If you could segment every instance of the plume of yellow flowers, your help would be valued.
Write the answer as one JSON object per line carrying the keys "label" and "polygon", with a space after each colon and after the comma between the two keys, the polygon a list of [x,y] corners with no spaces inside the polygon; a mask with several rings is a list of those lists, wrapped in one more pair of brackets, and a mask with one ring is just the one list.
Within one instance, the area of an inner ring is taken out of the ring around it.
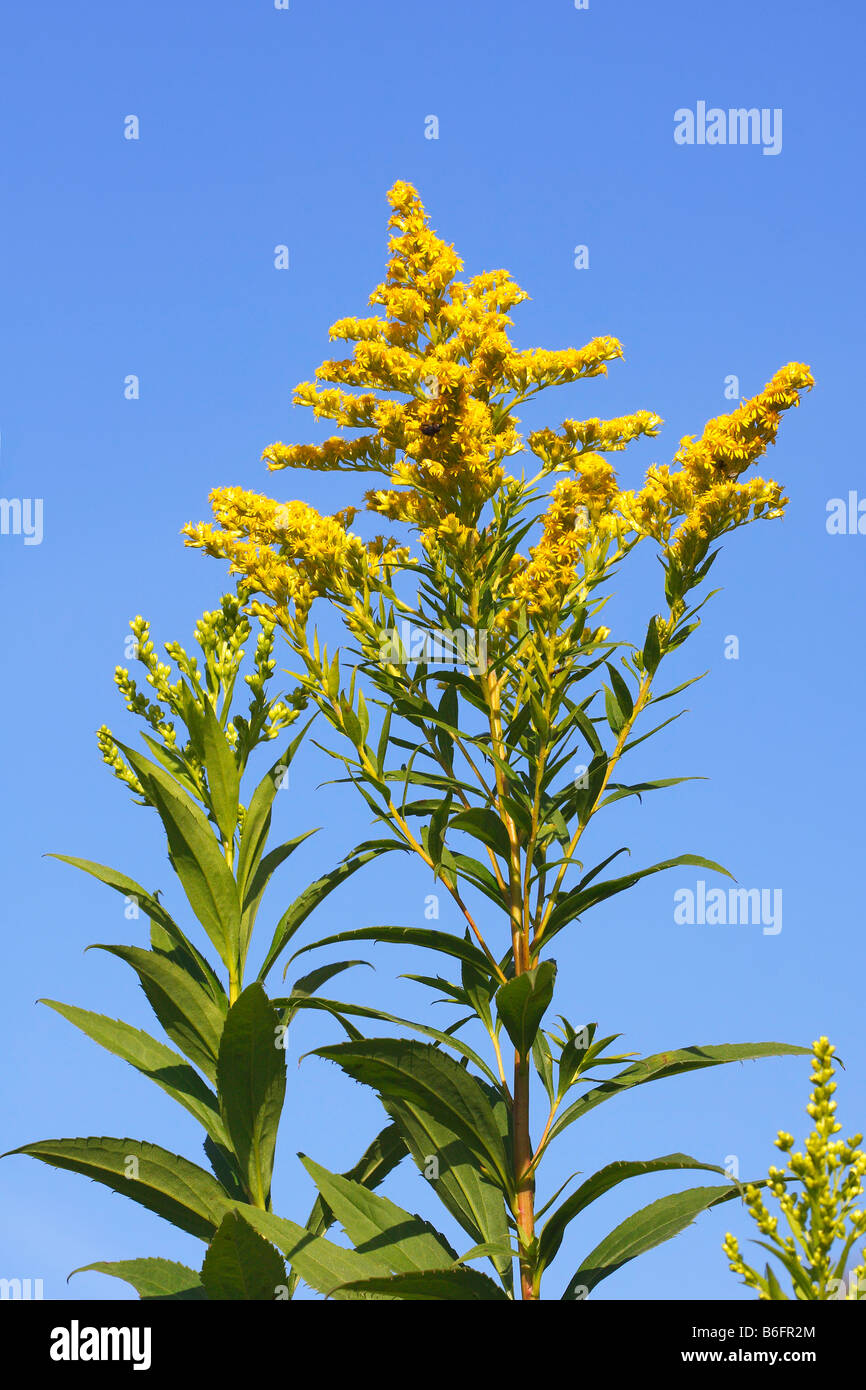
{"label": "plume of yellow flowers", "polygon": [[[794,1137],[781,1130],[774,1144],[788,1156],[787,1172],[774,1166],[769,1169],[769,1187],[787,1221],[791,1234],[785,1237],[778,1233],[778,1218],[769,1213],[760,1188],[750,1184],[745,1188],[747,1208],[761,1233],[773,1243],[757,1242],[776,1255],[791,1276],[794,1297],[801,1300],[866,1299],[866,1248],[861,1250],[862,1263],[846,1273],[846,1263],[857,1240],[866,1240],[866,1212],[856,1206],[866,1175],[866,1154],[859,1148],[864,1136],[858,1133],[845,1140],[833,1139],[842,1129],[835,1117],[833,1047],[825,1036],[813,1043],[812,1078],[814,1088],[807,1111],[815,1126],[805,1142],[805,1152],[793,1152]],[[740,1275],[746,1285],[757,1290],[762,1301],[787,1298],[768,1264],[762,1277],[744,1261],[735,1236],[728,1232],[723,1246],[732,1271]],[[787,1191],[790,1182],[799,1184],[795,1192]],[[841,1254],[835,1247],[842,1241]]]}
{"label": "plume of yellow flowers", "polygon": [[[522,438],[515,408],[548,387],[606,373],[608,363],[624,355],[618,339],[598,336],[581,348],[516,350],[509,336],[509,311],[529,297],[503,269],[461,280],[462,260],[433,230],[416,189],[400,180],[388,194],[392,210],[386,276],[369,298],[382,314],[336,321],[329,336],[353,344],[351,357],[323,361],[312,380],[297,385],[293,399],[341,430],[318,444],[272,444],[262,455],[271,470],[294,468],[379,474],[387,485],[366,492],[367,510],[416,529],[428,555],[466,564],[478,555],[481,511],[515,483],[506,473],[506,460],[528,448],[541,464],[534,486],[553,473],[568,474],[552,488],[539,542],[527,557],[513,557],[514,592],[503,604],[497,626],[511,628],[520,606],[551,621],[584,568],[598,578],[638,539],[649,536],[661,546],[666,563],[687,575],[696,569],[715,538],[753,519],[779,517],[787,500],[777,482],[738,478],[774,442],[782,414],[814,383],[808,367],[791,362],[761,392],[729,414],[709,421],[699,439],[684,437],[673,464],[651,466],[639,491],[622,490],[607,454],[621,451],[640,436],[656,437],[663,421],[649,410],[608,420],[564,420],[560,430],[540,429]],[[365,544],[348,530],[354,510],[326,518],[301,501],[282,504],[238,488],[220,488],[211,495],[215,523],[186,526],[187,543],[228,560],[254,598],[250,611],[282,623],[303,622],[315,597],[374,591],[395,568],[410,563],[409,551],[381,537]]]}

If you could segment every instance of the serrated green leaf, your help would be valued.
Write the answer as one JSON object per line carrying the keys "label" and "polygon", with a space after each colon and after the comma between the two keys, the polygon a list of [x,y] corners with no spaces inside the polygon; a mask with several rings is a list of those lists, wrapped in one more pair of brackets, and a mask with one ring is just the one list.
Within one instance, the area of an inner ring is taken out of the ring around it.
{"label": "serrated green leaf", "polygon": [[375,927],[359,928],[329,936],[300,949],[293,959],[307,951],[323,946],[349,941],[368,940],[389,944],[414,945],[440,952],[470,963],[489,977],[492,972],[492,966],[483,953],[468,941],[439,930],[384,925]]}
{"label": "serrated green leaf", "polygon": [[386,1278],[375,1278],[355,1281],[342,1286],[341,1292],[375,1294],[403,1300],[422,1301],[507,1301],[507,1294],[488,1277],[479,1271],[463,1266],[420,1272],[399,1274]]}
{"label": "serrated green leaf", "polygon": [[122,1280],[130,1284],[144,1301],[199,1301],[208,1299],[198,1272],[180,1263],[157,1257],[143,1257],[138,1259],[110,1262],[100,1261],[73,1270],[70,1275],[91,1271],[102,1273]]}
{"label": "serrated green leaf", "polygon": [[287,1296],[288,1285],[284,1261],[271,1244],[250,1226],[237,1209],[226,1214],[209,1245],[201,1270],[201,1282],[208,1299],[223,1301],[270,1301]]}
{"label": "serrated green leaf", "polygon": [[260,982],[255,982],[246,988],[229,1010],[219,1047],[217,1082],[223,1121],[251,1201],[264,1209],[268,1206],[277,1134],[286,1088],[285,1050],[278,1045],[278,1017]]}
{"label": "serrated green leaf", "polygon": [[552,1000],[557,967],[555,962],[548,960],[518,976],[511,977],[496,993],[496,1003],[498,1014],[521,1059],[527,1057],[532,1048],[541,1021]]}
{"label": "serrated green leaf", "polygon": [[602,1281],[635,1257],[671,1238],[687,1227],[702,1212],[740,1195],[740,1188],[731,1184],[724,1186],[695,1188],[661,1198],[636,1212],[619,1225],[587,1256],[570,1281],[562,1297],[566,1302],[582,1298]]}
{"label": "serrated green leaf", "polygon": [[513,1176],[502,1137],[489,1101],[481,1084],[439,1047],[410,1040],[385,1038],[338,1044],[316,1050],[316,1055],[335,1062],[353,1078],[374,1088],[385,1101],[411,1101],[451,1128],[480,1163],[486,1176],[511,1197],[513,1190]]}
{"label": "serrated green leaf", "polygon": [[337,1245],[290,1221],[248,1205],[237,1208],[249,1224],[283,1253],[294,1271],[307,1284],[316,1291],[341,1300],[365,1296],[341,1288],[353,1280],[388,1276],[389,1270],[385,1261],[370,1253],[362,1255]]}
{"label": "serrated green leaf", "polygon": [[[259,981],[264,981],[282,951],[309,915],[326,899],[328,895],[361,867],[387,850],[384,845],[377,848],[354,854],[311,884],[295,900],[283,915],[275,930],[272,941],[258,975]],[[395,844],[386,848],[403,848]]]}
{"label": "serrated green leaf", "polygon": [[533,947],[533,955],[537,955],[541,945],[591,907],[608,898],[629,889],[642,879],[673,867],[692,866],[707,868],[733,879],[733,875],[722,866],[712,861],[696,855],[686,854],[658,863],[647,868],[615,879],[604,881],[586,889],[575,888],[559,899],[549,917],[543,934],[537,938]]}
{"label": "serrated green leaf", "polygon": [[146,1033],[122,1021],[49,999],[40,1000],[72,1023],[101,1046],[124,1060],[151,1080],[191,1113],[216,1141],[225,1142],[225,1136],[216,1097],[197,1072],[177,1053]]}
{"label": "serrated green leaf", "polygon": [[457,1259],[457,1255],[444,1237],[419,1216],[411,1214],[362,1184],[332,1173],[301,1153],[301,1161],[313,1179],[324,1201],[342,1226],[357,1252],[362,1254],[369,1250],[385,1261],[395,1273],[439,1268]]}
{"label": "serrated green leaf", "polygon": [[125,961],[136,971],[145,994],[165,1032],[180,1049],[213,1083],[216,1079],[216,1060],[225,1017],[208,993],[180,967],[160,953],[139,948],[98,943],[88,949],[103,950]]}
{"label": "serrated green leaf", "polygon": [[657,1172],[684,1169],[699,1169],[724,1175],[725,1170],[717,1165],[704,1164],[682,1153],[674,1153],[646,1161],[617,1161],[607,1165],[581,1184],[549,1218],[540,1234],[536,1269],[538,1278],[556,1256],[569,1223],[588,1206],[621,1182],[640,1176]]}
{"label": "serrated green leaf", "polygon": [[581,1096],[564,1111],[552,1127],[550,1134],[551,1141],[566,1127],[599,1104],[635,1086],[715,1065],[774,1056],[797,1055],[810,1055],[810,1049],[794,1045],[770,1042],[748,1044],[702,1045],[655,1054],[631,1065]]}
{"label": "serrated green leaf", "polygon": [[209,700],[205,699],[201,708],[201,733],[205,756],[205,767],[212,810],[218,826],[225,842],[231,845],[238,820],[240,778],[235,756],[218,721]]}
{"label": "serrated green leaf", "polygon": [[163,769],[124,745],[117,743],[142,783],[160,816],[168,841],[171,860],[192,909],[228,968],[232,968],[237,958],[240,930],[240,905],[236,883],[204,814]]}
{"label": "serrated green leaf", "polygon": [[161,1216],[180,1229],[208,1241],[231,1205],[231,1200],[211,1174],[181,1156],[144,1141],[103,1136],[46,1140],[22,1146],[8,1152],[25,1154],[55,1167],[79,1173],[109,1187]]}

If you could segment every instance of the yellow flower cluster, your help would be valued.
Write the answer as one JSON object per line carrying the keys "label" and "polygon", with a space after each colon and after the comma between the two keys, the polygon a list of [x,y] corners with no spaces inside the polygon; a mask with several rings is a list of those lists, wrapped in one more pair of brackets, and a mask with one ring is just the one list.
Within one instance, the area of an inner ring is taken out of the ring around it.
{"label": "yellow flower cluster", "polygon": [[624,450],[629,443],[641,436],[656,437],[663,422],[660,417],[649,411],[640,411],[630,415],[604,421],[596,418],[584,421],[564,420],[561,434],[546,428],[528,435],[527,445],[552,471],[562,471],[572,467],[575,459],[590,451],[610,452]]}
{"label": "yellow flower cluster", "polygon": [[757,396],[745,402],[731,413],[709,420],[700,439],[686,435],[675,457],[696,491],[711,486],[720,473],[734,479],[757,460],[775,440],[781,419],[781,412],[799,404],[800,393],[814,386],[814,379],[809,368],[801,363],[790,363],[779,371]]}
{"label": "yellow flower cluster", "polygon": [[248,610],[266,620],[287,621],[291,604],[302,621],[317,596],[342,596],[361,589],[381,570],[383,562],[406,561],[406,552],[379,539],[368,548],[360,538],[347,530],[355,511],[351,507],[332,516],[323,516],[301,500],[283,504],[239,488],[215,489],[209,496],[216,524],[190,524],[183,528],[187,544],[229,561],[231,571],[242,575],[247,594],[262,594],[268,603],[253,599]]}
{"label": "yellow flower cluster", "polygon": [[761,392],[728,415],[709,420],[700,439],[685,437],[674,459],[681,467],[674,471],[666,465],[649,467],[642,490],[621,493],[617,507],[636,534],[651,536],[665,549],[669,549],[685,569],[695,565],[705,554],[709,543],[728,531],[757,518],[779,518],[787,502],[778,483],[758,478],[739,484],[737,477],[763,454],[776,435],[783,410],[799,403],[800,393],[815,384],[810,370],[802,364],[792,363],[779,371]]}
{"label": "yellow flower cluster", "polygon": [[[807,1110],[815,1125],[805,1142],[805,1153],[793,1152],[794,1138],[781,1130],[774,1144],[788,1156],[787,1172],[772,1165],[769,1170],[769,1189],[776,1198],[793,1234],[784,1238],[778,1235],[778,1218],[769,1214],[760,1187],[746,1186],[746,1205],[761,1234],[769,1237],[777,1246],[784,1263],[798,1272],[793,1286],[801,1297],[805,1286],[815,1298],[855,1297],[866,1296],[866,1248],[862,1252],[864,1263],[852,1270],[849,1289],[839,1292],[834,1274],[833,1249],[838,1239],[845,1242],[841,1268],[856,1239],[866,1237],[866,1212],[854,1208],[854,1202],[863,1193],[866,1174],[866,1154],[858,1148],[864,1136],[858,1133],[843,1141],[832,1138],[842,1130],[835,1117],[833,1047],[825,1036],[813,1044],[812,1079],[814,1087]],[[772,1297],[766,1281],[746,1264],[735,1237],[729,1233],[722,1247],[729,1258],[732,1271],[741,1275],[747,1285],[759,1289],[762,1300]],[[798,1194],[787,1191],[789,1182],[798,1181]]]}
{"label": "yellow flower cluster", "polygon": [[[364,495],[368,511],[416,527],[429,554],[444,553],[448,563],[476,555],[480,512],[506,485],[505,461],[525,448],[513,409],[547,387],[603,373],[624,351],[616,337],[597,337],[580,349],[517,351],[509,337],[509,311],[529,297],[503,269],[460,280],[461,258],[434,231],[415,188],[401,180],[390,189],[389,254],[385,278],[369,298],[385,312],[368,318],[341,318],[330,328],[331,338],[353,343],[352,356],[323,361],[314,380],[298,384],[293,399],[341,430],[318,444],[272,444],[263,454],[271,469],[294,468],[379,474],[386,482]],[[683,438],[674,463],[649,468],[640,491],[621,491],[605,454],[621,451],[640,436],[656,437],[663,421],[648,409],[612,419],[564,420],[559,430],[537,429],[525,442],[548,472],[573,475],[552,491],[541,538],[528,560],[517,556],[513,567],[516,604],[526,602],[535,613],[550,612],[568,591],[591,543],[597,579],[613,539],[617,558],[626,537],[654,537],[669,561],[694,572],[714,538],[754,518],[780,516],[786,501],[778,484],[757,478],[741,484],[738,476],[774,442],[781,415],[814,383],[808,367],[793,362],[776,374],[761,393],[729,414],[709,421],[700,439]],[[303,619],[314,597],[365,580],[373,561],[408,557],[380,538],[366,548],[339,517],[324,518],[303,503],[278,504],[236,488],[213,493],[215,524],[186,527],[187,541],[223,558],[274,606],[250,610],[283,620],[291,604]]]}
{"label": "yellow flower cluster", "polygon": [[[616,338],[598,337],[581,349],[516,351],[508,336],[508,311],[528,297],[504,270],[487,272],[464,282],[455,278],[463,263],[432,229],[416,190],[400,181],[388,193],[393,210],[386,280],[371,294],[371,303],[384,306],[385,317],[343,318],[331,327],[331,336],[355,343],[352,358],[325,361],[316,372],[317,381],[300,383],[293,399],[343,428],[373,430],[358,439],[335,435],[318,445],[272,445],[263,455],[271,468],[300,467],[328,470],[380,472],[391,486],[366,494],[368,508],[392,519],[413,523],[432,535],[447,515],[473,527],[482,507],[504,481],[503,461],[524,447],[510,406],[548,386],[603,373],[607,362],[623,354]],[[401,394],[403,400],[386,399],[372,391]],[[368,388],[357,395],[344,387]]]}
{"label": "yellow flower cluster", "polygon": [[616,475],[612,466],[599,454],[586,454],[577,461],[578,477],[560,480],[553,489],[549,507],[543,519],[542,535],[538,545],[531,549],[531,561],[515,573],[512,583],[515,604],[526,603],[530,612],[543,614],[557,611],[574,580],[586,546],[597,539],[607,540],[617,536],[620,528],[617,518],[610,510],[610,503],[617,495]]}

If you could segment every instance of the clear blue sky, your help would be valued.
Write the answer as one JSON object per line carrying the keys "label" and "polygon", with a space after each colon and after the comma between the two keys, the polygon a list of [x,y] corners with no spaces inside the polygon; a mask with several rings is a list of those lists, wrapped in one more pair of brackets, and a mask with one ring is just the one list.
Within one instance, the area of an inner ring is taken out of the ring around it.
{"label": "clear blue sky", "polygon": [[[862,9],[850,3],[594,0],[581,12],[567,0],[357,4],[341,0],[227,3],[71,6],[51,0],[5,12],[0,49],[3,365],[0,381],[0,495],[44,499],[43,543],[0,535],[3,611],[2,750],[3,1086],[0,1148],[58,1135],[130,1134],[199,1159],[197,1127],[152,1086],[34,1001],[45,995],[151,1025],[132,972],[88,943],[138,939],[114,894],[42,855],[53,850],[97,858],[151,885],[170,886],[156,819],[134,806],[100,761],[92,733],[101,722],[132,732],[111,680],[132,615],[150,616],[159,640],[183,639],[225,586],[220,565],[182,547],[180,526],[206,515],[210,487],[237,483],[333,509],[356,496],[340,478],[266,473],[258,457],[268,443],[318,438],[289,395],[327,353],[328,324],[363,307],[385,264],[386,189],[399,177],[417,184],[436,226],[475,272],[505,265],[533,297],[517,314],[516,342],[558,348],[611,332],[627,350],[608,378],[546,396],[546,421],[651,408],[666,418],[664,434],[624,457],[629,479],[723,409],[726,376],[751,395],[789,359],[811,364],[818,387],[785,421],[770,463],[792,498],[787,519],[731,537],[714,573],[724,586],[677,669],[710,675],[689,693],[690,714],[648,750],[636,773],[708,776],[610,820],[598,849],[630,843],[635,865],[691,850],[727,863],[743,886],[783,890],[783,931],[674,924],[673,893],[700,875],[659,875],[559,939],[563,1011],[576,1021],[591,1018],[640,1053],[691,1043],[832,1037],[847,1065],[838,1095],[845,1132],[866,1126],[866,1046],[863,1023],[863,535],[827,535],[827,501],[866,487],[856,411],[862,392]],[[765,1173],[778,1127],[805,1134],[808,1060],[776,1060],[729,1067],[644,1088],[568,1130],[547,1177],[681,1149],[719,1164],[736,1154],[743,1178]],[[93,1260],[160,1254],[198,1264],[203,1247],[103,1188],[19,1157],[0,1168],[3,1276],[43,1277],[47,1297],[126,1297],[126,1285],[69,1270]],[[328,1064],[298,1054],[338,1034],[316,1017],[293,1034],[288,1103],[274,1199],[279,1212],[303,1220],[313,1191],[295,1150],[342,1170],[381,1124],[378,1102]],[[729,1206],[617,1274],[595,1296],[616,1299],[742,1296],[719,1248],[727,1225],[750,1237],[749,1221]],[[328,773],[310,746],[278,811],[286,835],[320,824],[315,842],[289,862],[267,905],[272,920],[300,886],[367,832],[363,815],[338,789],[312,790]],[[312,922],[307,939],[353,924],[420,921],[429,882],[408,863],[360,876]],[[782,151],[674,143],[674,111],[707,107],[782,109]],[[611,1193],[570,1236],[549,1290],[563,1286],[582,1255],[627,1212],[684,1183],[659,1177]],[[398,1013],[426,1006],[427,994],[396,976],[419,962],[373,947],[376,971],[345,977],[342,998],[367,992]],[[404,1165],[389,1188],[395,1199],[439,1218],[422,1178]],[[645,616],[659,605],[650,588],[619,610]],[[140,140],[123,139],[124,117],[139,117]],[[290,269],[274,269],[275,245],[290,247]],[[140,400],[123,399],[127,375],[140,377]],[[573,268],[575,245],[589,246],[589,269]],[[739,660],[723,657],[728,635],[739,637]],[[424,139],[427,116],[438,116],[439,140]]]}

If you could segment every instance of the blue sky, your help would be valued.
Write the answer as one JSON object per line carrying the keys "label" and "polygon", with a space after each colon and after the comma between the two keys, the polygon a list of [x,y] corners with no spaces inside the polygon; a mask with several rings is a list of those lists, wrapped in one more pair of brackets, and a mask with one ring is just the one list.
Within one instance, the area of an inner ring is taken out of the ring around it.
{"label": "blue sky", "polygon": [[[784,422],[770,468],[792,497],[787,519],[730,537],[713,575],[723,588],[673,674],[709,673],[689,694],[690,714],[645,748],[637,774],[707,776],[612,818],[597,831],[600,853],[628,842],[636,866],[690,850],[726,863],[742,885],[783,891],[783,929],[675,925],[672,894],[701,875],[659,875],[560,937],[562,1008],[574,1020],[593,1018],[638,1053],[701,1042],[832,1039],[846,1064],[838,1094],[844,1132],[866,1127],[866,1043],[863,1032],[862,600],[866,536],[827,534],[827,502],[866,490],[860,440],[850,432],[862,385],[862,12],[847,4],[589,2],[437,4],[268,3],[73,7],[52,1],[6,13],[0,50],[3,360],[0,382],[0,495],[43,501],[42,543],[0,534],[4,661],[0,700],[4,805],[2,1150],[43,1137],[105,1133],[145,1138],[198,1159],[198,1130],[168,1099],[34,1000],[51,996],[150,1026],[147,1004],[124,965],[87,944],[137,939],[114,894],[42,855],[57,850],[110,863],[148,884],[169,884],[156,818],[134,806],[100,761],[92,732],[105,721],[122,737],[133,730],[111,681],[132,615],[149,616],[158,640],[184,639],[226,586],[220,565],[182,547],[180,526],[206,515],[209,488],[231,483],[306,499],[326,512],[358,497],[344,478],[266,473],[258,458],[265,445],[319,437],[290,394],[327,353],[328,324],[363,309],[385,266],[386,189],[399,177],[417,185],[437,230],[460,251],[469,273],[506,266],[532,297],[516,314],[516,343],[560,348],[611,332],[627,349],[608,377],[544,396],[544,422],[652,408],[667,427],[623,458],[629,480],[723,410],[728,376],[750,396],[790,359],[810,363],[818,386]],[[777,1128],[806,1133],[807,1059],[730,1066],[645,1088],[570,1128],[547,1169],[551,1190],[573,1170],[680,1149],[721,1165],[736,1154],[743,1178],[765,1173]],[[200,1245],[101,1187],[16,1156],[2,1163],[2,1276],[43,1277],[46,1297],[127,1297],[126,1285],[69,1270],[95,1260],[158,1254],[198,1264]],[[275,1208],[303,1220],[313,1193],[297,1149],[336,1171],[349,1166],[381,1123],[377,1100],[304,1050],[337,1037],[315,1016],[293,1035]],[[729,1206],[618,1273],[596,1298],[742,1298],[719,1247],[727,1227],[750,1237],[749,1220]],[[273,920],[304,883],[366,833],[365,815],[337,788],[313,789],[330,773],[311,746],[301,754],[276,829],[324,828],[286,867],[267,904]],[[361,875],[310,924],[306,940],[349,925],[419,921],[429,882],[408,863]],[[674,143],[675,113],[706,107],[782,110],[782,149]],[[612,1192],[569,1237],[551,1280],[553,1294],[602,1235],[633,1209],[682,1184],[659,1177]],[[396,976],[419,962],[383,947],[370,952],[377,971],[345,976],[340,997],[371,997],[400,1014],[427,1007],[427,994]],[[404,1165],[388,1189],[395,1200],[440,1217],[421,1177]],[[650,566],[617,604],[624,623],[657,609]],[[289,246],[289,270],[274,269],[274,247]],[[140,139],[124,139],[126,116],[139,117]],[[589,247],[589,268],[574,269],[575,246]],[[140,399],[124,399],[124,378],[136,375]],[[724,658],[728,636],[739,637],[739,659]],[[438,117],[438,140],[424,138],[427,117]]]}

